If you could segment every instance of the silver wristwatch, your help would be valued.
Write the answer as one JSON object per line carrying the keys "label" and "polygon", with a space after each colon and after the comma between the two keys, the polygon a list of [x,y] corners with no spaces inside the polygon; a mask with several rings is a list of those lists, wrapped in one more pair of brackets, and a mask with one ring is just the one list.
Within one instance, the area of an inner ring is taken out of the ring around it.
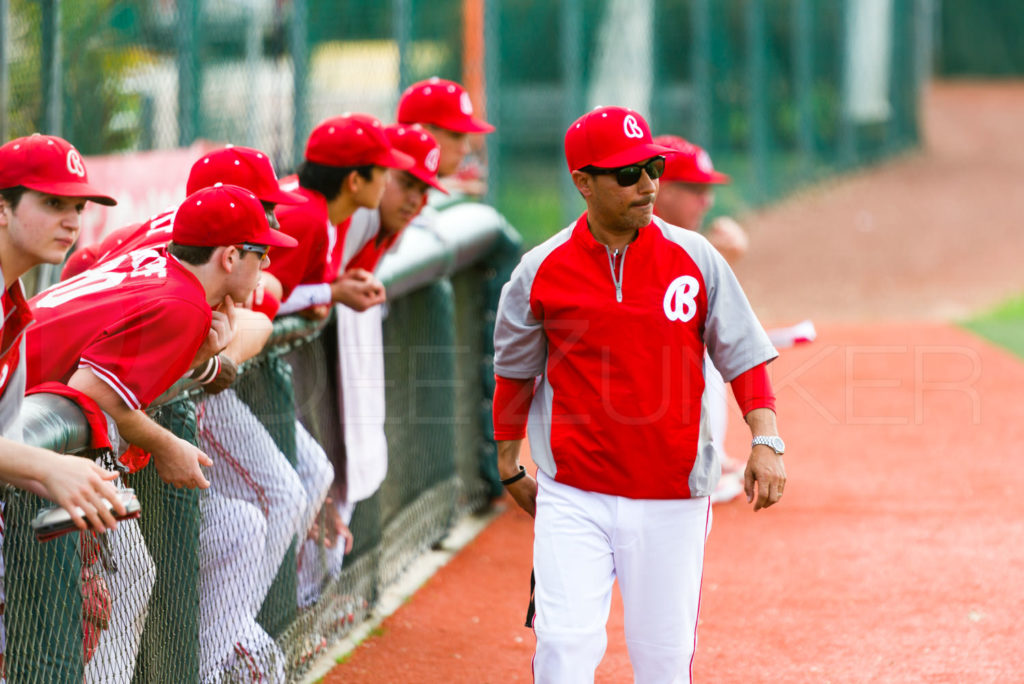
{"label": "silver wristwatch", "polygon": [[752,446],[765,445],[774,450],[777,455],[782,455],[785,450],[785,444],[781,437],[777,436],[756,436],[752,441]]}

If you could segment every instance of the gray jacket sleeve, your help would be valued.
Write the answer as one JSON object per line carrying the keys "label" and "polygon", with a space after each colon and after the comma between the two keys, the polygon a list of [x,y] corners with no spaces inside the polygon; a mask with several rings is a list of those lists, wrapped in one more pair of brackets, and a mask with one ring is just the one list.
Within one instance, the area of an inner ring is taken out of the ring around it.
{"label": "gray jacket sleeve", "polygon": [[494,336],[494,370],[497,375],[515,379],[533,378],[544,373],[547,357],[547,340],[542,323],[534,315],[530,306],[530,296],[537,272],[545,258],[556,248],[569,239],[571,232],[570,226],[527,253],[513,272],[508,283],[503,287],[498,307]]}

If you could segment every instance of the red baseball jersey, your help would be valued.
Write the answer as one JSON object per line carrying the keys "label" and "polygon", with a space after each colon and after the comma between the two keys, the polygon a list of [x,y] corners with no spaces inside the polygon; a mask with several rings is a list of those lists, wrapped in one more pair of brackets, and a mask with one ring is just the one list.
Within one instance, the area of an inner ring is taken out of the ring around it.
{"label": "red baseball jersey", "polygon": [[113,231],[106,236],[99,243],[79,248],[66,263],[61,275],[61,280],[66,280],[108,259],[145,247],[166,245],[171,239],[173,215],[176,209],[172,208],[156,215],[141,224],[131,224]]}
{"label": "red baseball jersey", "polygon": [[283,290],[282,301],[286,301],[297,285],[329,283],[335,279],[342,265],[342,251],[349,220],[335,226],[329,219],[326,199],[320,193],[300,187],[295,176],[289,176],[281,180],[282,189],[291,191],[306,197],[308,201],[297,205],[278,205],[275,212],[280,224],[280,230],[298,240],[298,246],[289,248],[272,248],[270,252],[271,263],[267,270],[281,282]]}
{"label": "red baseball jersey", "polygon": [[139,409],[146,406],[186,373],[210,329],[212,314],[204,289],[196,277],[162,247],[142,249],[106,260],[95,268],[45,290],[29,302],[37,322],[26,331],[28,387],[47,381],[66,382],[78,368],[89,368],[118,394],[131,409]]}
{"label": "red baseball jersey", "polygon": [[381,258],[396,244],[403,232],[381,236],[380,211],[361,208],[354,212],[345,235],[342,259],[345,271],[352,268],[362,268],[372,273],[376,270]]}
{"label": "red baseball jersey", "polygon": [[710,438],[704,407],[704,348],[727,381],[777,355],[727,264],[702,235],[654,220],[625,248],[616,253],[593,238],[584,213],[579,220],[526,254],[502,291],[495,327],[495,374],[509,378],[540,378],[529,409],[528,434],[533,461],[550,477],[579,489],[634,498],[684,498],[711,494],[721,469]]}
{"label": "red baseball jersey", "polygon": [[[22,336],[33,320],[32,314],[25,299],[21,281],[17,279],[0,297],[0,374],[0,434],[5,434],[16,418],[20,407],[24,387],[22,381],[24,360],[22,346]],[[12,394],[7,396],[9,387]]]}

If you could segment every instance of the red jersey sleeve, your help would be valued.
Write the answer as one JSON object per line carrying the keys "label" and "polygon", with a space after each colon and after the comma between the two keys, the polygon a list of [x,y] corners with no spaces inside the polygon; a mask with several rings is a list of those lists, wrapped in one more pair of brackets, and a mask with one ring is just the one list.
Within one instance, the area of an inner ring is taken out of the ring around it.
{"label": "red jersey sleeve", "polygon": [[492,406],[492,415],[494,430],[495,441],[513,440],[525,438],[530,404],[533,396],[535,382],[533,378],[521,379],[514,379],[495,375],[496,384]]}
{"label": "red jersey sleeve", "polygon": [[774,411],[775,407],[775,397],[767,371],[767,363],[762,363],[742,373],[731,381],[732,388],[744,416],[751,411],[758,408],[768,408]]}
{"label": "red jersey sleeve", "polygon": [[175,298],[149,301],[113,326],[103,330],[82,352],[79,362],[79,368],[88,368],[119,394],[129,408],[138,409],[145,407],[187,372],[210,328],[212,314],[208,307],[205,311],[194,303]]}

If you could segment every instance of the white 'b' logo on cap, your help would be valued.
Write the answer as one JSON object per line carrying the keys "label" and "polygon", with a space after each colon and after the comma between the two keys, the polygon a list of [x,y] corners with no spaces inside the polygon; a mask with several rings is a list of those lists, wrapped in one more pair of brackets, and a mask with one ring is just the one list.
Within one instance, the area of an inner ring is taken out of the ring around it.
{"label": "white 'b' logo on cap", "polygon": [[424,161],[425,167],[432,173],[436,172],[439,164],[440,148],[435,147],[428,153]]}
{"label": "white 'b' logo on cap", "polygon": [[69,172],[82,178],[86,177],[86,173],[83,161],[77,150],[72,149],[67,152],[66,165]]}
{"label": "white 'b' logo on cap", "polygon": [[669,286],[666,291],[663,302],[664,312],[668,320],[686,322],[692,319],[697,312],[696,297],[699,291],[699,284],[695,277],[687,275],[676,278]]}
{"label": "white 'b' logo on cap", "polygon": [[624,133],[627,138],[635,138],[639,139],[644,137],[643,131],[636,119],[632,114],[625,116],[623,123],[623,127]]}
{"label": "white 'b' logo on cap", "polygon": [[710,157],[705,151],[701,150],[696,157],[696,163],[699,170],[705,173],[711,173],[713,170],[713,166]]}

